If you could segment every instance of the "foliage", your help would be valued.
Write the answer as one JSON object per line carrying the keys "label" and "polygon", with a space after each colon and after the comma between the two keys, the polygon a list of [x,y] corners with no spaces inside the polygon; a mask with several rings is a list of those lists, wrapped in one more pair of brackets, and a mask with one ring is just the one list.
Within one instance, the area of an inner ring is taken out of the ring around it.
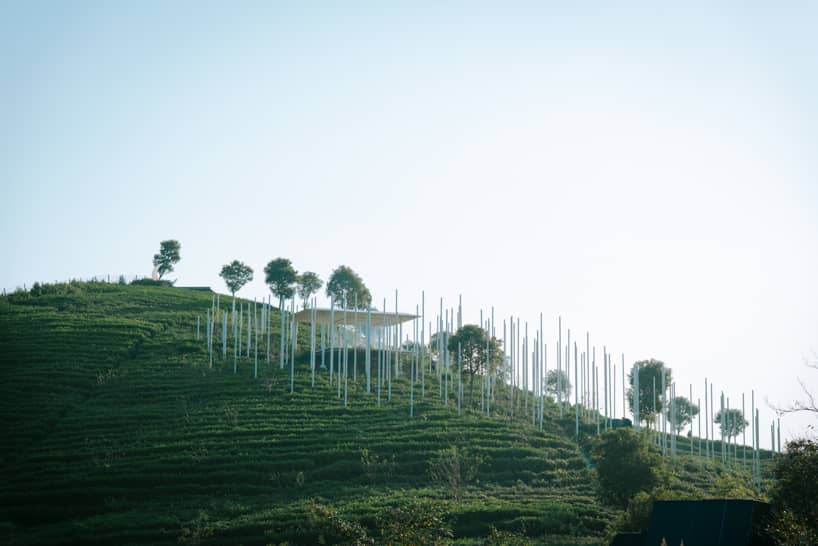
{"label": "foliage", "polygon": [[220,271],[220,275],[224,280],[228,288],[233,296],[247,283],[253,280],[253,269],[238,260],[234,260],[229,264],[224,265]]}
{"label": "foliage", "polygon": [[159,253],[154,255],[153,260],[153,264],[157,269],[160,279],[167,273],[173,271],[173,266],[180,261],[180,243],[176,240],[165,240],[160,243],[160,249]]}
{"label": "foliage", "polygon": [[721,474],[717,477],[714,485],[713,492],[716,497],[722,498],[739,499],[764,500],[755,489],[752,482],[752,477],[744,472],[730,472]]}
{"label": "foliage", "polygon": [[[435,355],[438,351],[438,347],[441,342],[441,338],[444,340],[450,338],[453,334],[445,329],[444,331],[437,331],[433,333],[429,336],[429,340],[428,345],[430,352],[435,353]],[[444,345],[444,350],[448,350],[448,347]]]}
{"label": "foliage", "polygon": [[446,521],[448,514],[444,506],[434,502],[413,499],[408,503],[382,512],[378,518],[378,525],[382,539],[377,543],[382,546],[402,546],[406,545],[423,546],[441,546],[450,544],[453,533]]}
{"label": "foliage", "polygon": [[[502,352],[500,348],[500,342],[495,338],[488,339],[488,333],[480,326],[468,324],[463,326],[454,334],[448,337],[448,351],[457,356],[460,347],[463,371],[469,375],[470,394],[469,404],[473,399],[474,378],[476,374],[491,374],[502,359]],[[487,346],[489,350],[488,357],[486,352]]]}
{"label": "foliage", "polygon": [[358,523],[344,517],[335,508],[312,500],[308,507],[308,521],[312,529],[318,531],[318,544],[334,544],[348,546],[367,546],[375,544],[374,540],[368,536],[366,529]]}
{"label": "foliage", "polygon": [[348,266],[341,265],[332,272],[326,287],[326,295],[331,298],[335,306],[340,307],[353,308],[357,300],[358,309],[365,309],[371,305],[371,294],[360,276]]}
{"label": "foliage", "polygon": [[290,298],[296,293],[293,285],[297,282],[298,276],[289,259],[283,258],[276,258],[268,263],[265,267],[265,283],[269,286],[271,291],[274,295],[278,296],[280,301]]}
{"label": "foliage", "polygon": [[668,421],[673,431],[678,435],[688,424],[692,423],[694,417],[699,414],[699,409],[698,405],[693,403],[685,397],[678,396],[669,403],[666,412]]}
{"label": "foliage", "polygon": [[494,527],[492,527],[489,535],[484,543],[485,546],[531,546],[535,543],[522,532],[517,532],[505,530],[499,530]]}
{"label": "foliage", "polygon": [[429,474],[432,482],[444,487],[458,502],[461,498],[465,487],[477,479],[480,466],[484,461],[483,457],[475,454],[467,448],[453,445],[448,448],[438,451],[435,457],[429,461]]}
{"label": "foliage", "polygon": [[572,386],[568,374],[563,370],[551,369],[546,373],[545,388],[546,394],[556,401],[559,398],[560,392],[563,400],[568,400],[570,397]]}
{"label": "foliage", "polygon": [[641,491],[649,491],[661,482],[664,472],[661,457],[649,450],[646,436],[635,432],[630,428],[607,430],[594,440],[591,455],[596,467],[603,499],[619,506],[625,507],[632,496]]}
{"label": "foliage", "polygon": [[298,296],[302,299],[303,309],[309,307],[309,300],[312,295],[318,292],[323,285],[323,282],[319,276],[313,272],[307,271],[298,276],[297,285],[298,283]]}
{"label": "foliage", "polygon": [[153,287],[167,286],[165,287],[173,286],[173,282],[166,280],[156,280],[149,278],[143,278],[139,279],[135,279],[131,281],[130,285],[137,286],[155,286]]}
{"label": "foliage", "polygon": [[776,516],[770,526],[769,531],[779,544],[818,544],[818,469],[818,440],[800,439],[788,442],[786,451],[777,459],[774,471],[777,481],[771,495]]}
{"label": "foliage", "polygon": [[[313,497],[366,529],[367,535],[377,542],[387,513],[401,515],[412,500],[439,501],[453,496],[445,482],[432,481],[429,463],[454,444],[481,458],[478,476],[461,489],[459,502],[444,502],[457,544],[481,544],[494,528],[526,534],[534,544],[599,544],[606,525],[622,510],[600,503],[594,469],[589,468],[570,432],[563,433],[554,404],[544,404],[543,431],[532,429],[530,415],[517,411],[512,419],[499,390],[490,419],[467,412],[461,416],[440,401],[436,373],[426,373],[425,399],[415,383],[413,420],[408,417],[410,386],[407,373],[393,379],[391,400],[366,394],[362,352],[358,356],[358,383],[350,380],[348,407],[328,382],[328,370],[317,372],[313,388],[309,366],[309,325],[298,324],[293,395],[289,393],[290,369],[259,365],[258,378],[253,378],[253,356],[238,356],[237,374],[233,374],[232,333],[228,328],[228,356],[214,351],[213,368],[209,368],[204,335],[196,342],[196,318],[212,306],[211,291],[93,283],[67,283],[45,287],[38,298],[23,294],[0,298],[0,436],[0,507],[0,544],[86,543],[173,544],[185,528],[214,531],[203,543],[229,546],[286,542],[293,546],[318,544],[318,532],[307,523],[306,508]],[[679,480],[672,485],[687,490],[711,490],[717,468],[680,455]],[[761,460],[763,473],[770,467],[771,453],[764,451]],[[679,437],[679,453],[685,453],[688,439]],[[271,320],[274,345],[280,322]],[[195,521],[200,509],[205,511],[209,520]]]}
{"label": "foliage", "polygon": [[360,460],[364,475],[368,478],[371,483],[386,482],[392,477],[396,464],[394,455],[390,458],[382,457],[377,454],[372,452],[367,448],[362,448]]}
{"label": "foliage", "polygon": [[729,439],[736,437],[746,428],[749,423],[744,418],[743,412],[739,409],[735,408],[725,409],[717,411],[713,422],[719,424],[721,432]]}
{"label": "foliage", "polygon": [[[656,415],[663,411],[662,402],[663,398],[662,387],[662,370],[665,370],[665,388],[672,384],[672,370],[661,361],[652,359],[635,362],[639,379],[639,406],[640,420],[646,423],[648,427],[654,422]],[[628,374],[629,385],[627,398],[632,414],[634,397],[633,388],[633,369]],[[654,394],[654,381],[655,383],[655,397]]]}
{"label": "foliage", "polygon": [[195,518],[194,518],[186,525],[182,527],[181,532],[178,538],[178,542],[182,544],[198,545],[210,537],[214,534],[214,525],[210,522],[210,518],[206,511],[200,510]]}

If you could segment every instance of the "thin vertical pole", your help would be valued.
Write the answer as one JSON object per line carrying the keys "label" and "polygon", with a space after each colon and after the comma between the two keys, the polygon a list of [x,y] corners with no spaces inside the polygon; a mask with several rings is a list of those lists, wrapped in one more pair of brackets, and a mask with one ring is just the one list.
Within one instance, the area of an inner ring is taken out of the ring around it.
{"label": "thin vertical pole", "polygon": [[259,323],[257,319],[257,309],[254,301],[253,314],[253,322],[255,337],[254,363],[254,379],[258,377],[258,345],[259,327]]}
{"label": "thin vertical pole", "polygon": [[425,291],[422,291],[421,312],[421,334],[420,361],[421,391],[421,399],[425,399],[425,367],[423,361],[426,347],[425,346]]}
{"label": "thin vertical pole", "polygon": [[279,303],[280,325],[280,346],[279,353],[280,369],[283,370],[284,368],[284,346],[285,326],[284,322],[285,320],[284,299],[283,295],[279,295]]}
{"label": "thin vertical pole", "polygon": [[294,393],[294,364],[296,349],[298,329],[297,328],[297,323],[294,319],[295,309],[295,296],[293,296],[291,307],[292,318],[291,323],[291,332],[292,348],[290,357],[291,385],[290,393]]}
{"label": "thin vertical pole", "polygon": [[365,361],[366,383],[367,394],[371,394],[371,333],[372,335],[371,326],[371,305],[367,305],[366,332],[366,340],[367,340]]}
{"label": "thin vertical pole", "polygon": [[329,385],[331,386],[333,382],[334,370],[334,333],[335,329],[334,324],[334,298],[331,297],[329,333],[330,344],[329,357]]}
{"label": "thin vertical pole", "polygon": [[353,313],[354,315],[354,330],[355,334],[353,351],[354,349],[353,358],[353,380],[357,385],[357,360],[359,335],[358,318],[358,304],[357,291],[354,298],[354,305],[355,305]]}

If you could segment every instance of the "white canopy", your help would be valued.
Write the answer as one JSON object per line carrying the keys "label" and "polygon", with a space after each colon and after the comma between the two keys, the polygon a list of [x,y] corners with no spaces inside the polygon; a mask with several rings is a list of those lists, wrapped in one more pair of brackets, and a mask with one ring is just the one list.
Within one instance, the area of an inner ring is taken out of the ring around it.
{"label": "white canopy", "polygon": [[[371,325],[373,328],[386,326],[390,326],[418,319],[418,315],[410,313],[398,313],[386,311],[371,310]],[[367,322],[367,311],[360,309],[356,311],[349,309],[334,309],[333,314],[333,321],[336,326],[345,325],[353,325],[366,326]],[[322,308],[315,310],[317,324],[330,324],[331,309]],[[305,309],[295,313],[295,319],[297,322],[310,323],[312,319],[312,309]]]}

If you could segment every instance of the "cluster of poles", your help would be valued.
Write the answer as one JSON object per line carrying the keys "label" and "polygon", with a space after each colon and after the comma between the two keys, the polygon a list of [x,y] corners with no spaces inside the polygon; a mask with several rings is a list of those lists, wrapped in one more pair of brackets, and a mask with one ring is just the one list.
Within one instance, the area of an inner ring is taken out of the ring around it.
{"label": "cluster of poles", "polygon": [[[395,291],[394,311],[388,312],[386,298],[380,311],[369,306],[361,310],[356,299],[349,307],[345,298],[338,309],[333,299],[329,310],[318,308],[314,297],[307,308],[297,313],[295,299],[291,299],[288,312],[282,298],[279,303],[278,368],[290,367],[290,392],[295,392],[295,366],[299,323],[309,323],[309,363],[312,388],[317,374],[327,374],[328,382],[346,408],[349,404],[350,378],[355,386],[359,380],[359,365],[363,365],[364,392],[373,395],[378,406],[392,400],[393,382],[401,377],[408,365],[409,417],[415,417],[416,390],[420,399],[428,398],[427,375],[436,375],[439,399],[445,406],[454,405],[459,416],[464,409],[463,348],[459,343],[455,353],[449,338],[463,327],[462,297],[456,307],[446,307],[441,297],[434,320],[426,321],[425,291],[413,314],[398,312],[398,290]],[[562,318],[558,317],[554,369],[555,384],[548,385],[548,353],[542,313],[529,336],[529,323],[513,316],[502,320],[502,341],[496,339],[498,325],[493,306],[487,314],[480,310],[480,328],[486,333],[480,368],[480,414],[530,417],[531,426],[542,431],[546,398],[553,399],[561,420],[569,417],[572,408],[577,438],[582,424],[596,428],[596,434],[628,423],[626,401],[630,402],[635,430],[640,429],[640,412],[649,410],[640,401],[639,372],[636,364],[631,368],[632,386],[626,381],[625,355],[621,354],[619,371],[608,348],[603,345],[598,364],[596,346],[591,346],[587,331],[583,348],[568,328],[564,341]],[[260,345],[267,364],[271,361],[271,323],[274,309],[270,300],[236,305],[234,298],[230,312],[220,309],[219,296],[215,295],[204,319],[204,335],[211,368],[213,364],[215,338],[220,335],[222,359],[228,360],[228,337],[232,337],[233,373],[237,373],[239,358],[253,358],[253,377],[258,378]],[[729,398],[721,391],[718,414],[714,413],[715,400],[713,383],[704,380],[704,407],[698,414],[698,449],[694,449],[691,419],[690,456],[698,454],[699,459],[748,466],[746,428],[742,426],[741,446],[735,433],[725,437],[725,431],[736,430]],[[667,384],[663,367],[660,386],[653,380],[650,413],[660,420],[649,434],[665,456],[677,457],[677,438],[669,415],[676,415],[676,383]],[[750,464],[755,484],[760,487],[760,416],[752,391]],[[771,450],[780,451],[780,421],[771,423]],[[713,418],[720,414],[720,440],[716,441]],[[202,318],[197,315],[196,340],[201,338]],[[411,335],[403,336],[403,324],[411,322]],[[741,420],[745,414],[745,395],[741,396]],[[508,406],[498,405],[498,396],[507,397]],[[689,388],[689,402],[693,402],[693,384]],[[705,431],[702,437],[702,412]]]}

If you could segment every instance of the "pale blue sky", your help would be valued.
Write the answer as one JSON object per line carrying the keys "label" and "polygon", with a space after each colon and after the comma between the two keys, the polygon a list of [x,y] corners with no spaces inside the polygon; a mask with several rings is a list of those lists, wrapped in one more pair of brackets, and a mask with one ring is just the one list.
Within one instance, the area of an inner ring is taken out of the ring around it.
{"label": "pale blue sky", "polygon": [[[543,311],[552,342],[557,319],[631,361],[655,356],[675,369],[681,395],[708,375],[735,400],[753,387],[778,402],[798,396],[796,374],[818,385],[801,363],[818,345],[818,57],[818,9],[813,2],[751,3],[620,3],[334,2],[210,2],[4,2],[0,8],[0,171],[4,252],[0,286],[105,274],[151,274],[151,258],[162,238],[180,239],[183,259],[172,276],[182,285],[224,287],[217,275],[221,264],[239,258],[256,269],[256,279],[242,295],[265,295],[261,269],[274,256],[290,257],[299,270],[314,270],[325,278],[340,263],[358,270],[378,300],[400,290],[404,309],[414,308],[422,290],[452,306],[463,293],[467,320],[476,321],[481,306],[535,321]],[[783,424],[787,435],[802,433],[807,421],[792,419]]]}

